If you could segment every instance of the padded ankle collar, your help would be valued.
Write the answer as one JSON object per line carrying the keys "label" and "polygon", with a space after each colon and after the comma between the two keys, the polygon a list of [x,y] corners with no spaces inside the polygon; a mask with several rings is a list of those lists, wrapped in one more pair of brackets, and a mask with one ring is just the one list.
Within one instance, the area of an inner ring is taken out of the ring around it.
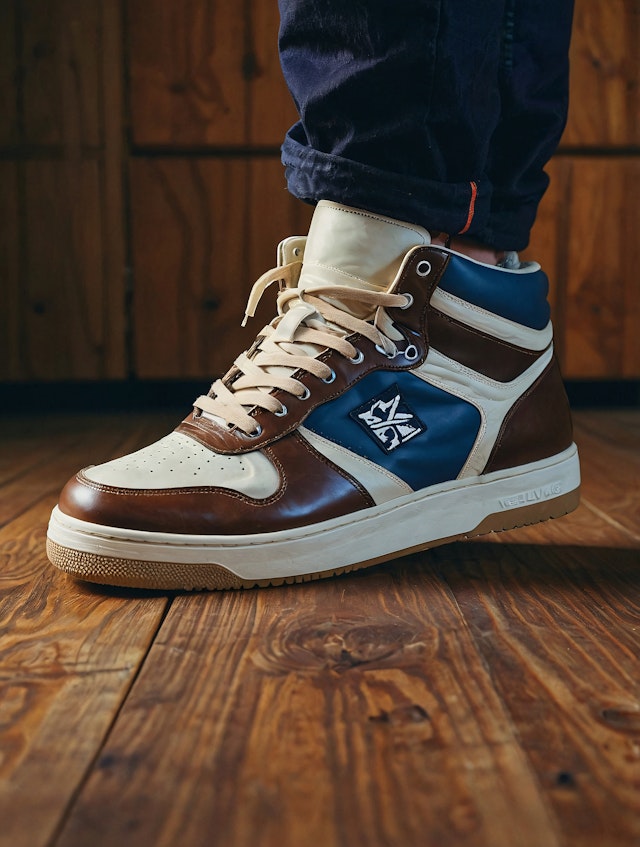
{"label": "padded ankle collar", "polygon": [[550,309],[547,301],[548,287],[548,277],[536,264],[524,269],[512,270],[484,265],[456,254],[452,254],[444,274],[439,284],[439,288],[470,303],[495,314],[530,328],[540,330],[546,327],[550,318]]}

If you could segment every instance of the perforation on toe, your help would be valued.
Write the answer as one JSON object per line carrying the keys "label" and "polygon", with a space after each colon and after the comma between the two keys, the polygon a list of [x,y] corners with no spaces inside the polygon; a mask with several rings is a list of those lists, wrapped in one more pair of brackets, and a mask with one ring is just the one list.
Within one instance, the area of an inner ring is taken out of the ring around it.
{"label": "perforation on toe", "polygon": [[241,455],[227,455],[219,454],[181,433],[174,432],[164,438],[140,450],[103,464],[86,469],[84,473],[87,478],[96,483],[119,488],[153,490],[192,487],[222,487],[256,498],[264,498],[273,495],[280,484],[279,473],[269,458],[259,451]]}

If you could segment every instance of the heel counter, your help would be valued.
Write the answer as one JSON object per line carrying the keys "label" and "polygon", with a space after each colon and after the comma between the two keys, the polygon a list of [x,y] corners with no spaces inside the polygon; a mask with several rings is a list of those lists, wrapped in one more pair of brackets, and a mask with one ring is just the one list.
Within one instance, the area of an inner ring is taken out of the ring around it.
{"label": "heel counter", "polygon": [[574,439],[570,408],[557,360],[554,356],[549,365],[536,381],[514,404],[506,416],[493,449],[483,473],[488,473],[537,461],[561,452],[569,447]]}

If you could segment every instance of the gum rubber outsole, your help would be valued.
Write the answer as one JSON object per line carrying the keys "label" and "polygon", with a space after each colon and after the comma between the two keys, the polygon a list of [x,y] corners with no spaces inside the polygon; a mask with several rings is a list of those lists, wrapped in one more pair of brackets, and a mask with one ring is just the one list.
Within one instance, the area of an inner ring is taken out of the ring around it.
{"label": "gum rubber outsole", "polygon": [[452,542],[538,523],[566,515],[577,507],[580,497],[579,487],[556,498],[489,515],[474,528],[464,533],[405,548],[394,553],[341,567],[293,576],[245,580],[225,567],[215,563],[199,564],[145,561],[104,556],[72,549],[47,538],[47,555],[54,566],[80,580],[118,587],[160,590],[219,590],[277,586],[314,581],[356,571],[390,560]]}

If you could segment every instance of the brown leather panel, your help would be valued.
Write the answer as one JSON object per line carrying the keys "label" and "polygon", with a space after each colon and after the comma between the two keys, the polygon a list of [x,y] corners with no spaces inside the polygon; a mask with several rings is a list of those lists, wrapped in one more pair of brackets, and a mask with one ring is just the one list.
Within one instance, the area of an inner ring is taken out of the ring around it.
{"label": "brown leather panel", "polygon": [[508,382],[522,374],[545,351],[531,351],[508,343],[466,325],[442,313],[430,306],[427,315],[430,346],[444,355],[471,369],[499,382]]}
{"label": "brown leather panel", "polygon": [[[178,431],[219,452],[227,454],[248,452],[261,448],[294,431],[316,407],[338,396],[369,373],[377,369],[395,371],[408,370],[416,367],[425,360],[428,351],[427,332],[427,310],[430,299],[449,261],[449,254],[436,248],[424,247],[413,251],[394,289],[394,293],[410,294],[413,298],[412,307],[405,309],[394,308],[388,310],[391,318],[407,339],[408,344],[417,347],[418,356],[409,360],[402,354],[391,360],[375,349],[374,344],[358,334],[351,335],[348,340],[365,355],[363,361],[356,365],[335,351],[327,351],[318,357],[336,372],[336,378],[330,385],[305,371],[299,371],[293,376],[309,389],[310,397],[306,400],[301,400],[286,392],[275,391],[274,395],[287,407],[288,413],[284,418],[262,410],[256,410],[253,415],[263,431],[259,437],[252,438],[237,430],[230,430],[220,427],[203,416],[190,415],[177,427]],[[423,260],[430,263],[431,271],[427,278],[417,274],[416,268]]]}
{"label": "brown leather panel", "polygon": [[359,484],[314,450],[302,436],[293,433],[264,451],[280,470],[281,482],[279,490],[269,499],[255,500],[239,493],[219,488],[144,490],[119,489],[94,483],[81,473],[68,482],[61,495],[59,506],[63,513],[79,519],[108,526],[172,533],[229,535],[279,531],[327,520],[374,505],[374,501]]}
{"label": "brown leather panel", "polygon": [[563,451],[571,445],[573,438],[571,415],[568,401],[557,362],[555,357],[549,365],[528,391],[523,394],[510,410],[504,421],[497,440],[483,473],[514,467],[547,458]]}

